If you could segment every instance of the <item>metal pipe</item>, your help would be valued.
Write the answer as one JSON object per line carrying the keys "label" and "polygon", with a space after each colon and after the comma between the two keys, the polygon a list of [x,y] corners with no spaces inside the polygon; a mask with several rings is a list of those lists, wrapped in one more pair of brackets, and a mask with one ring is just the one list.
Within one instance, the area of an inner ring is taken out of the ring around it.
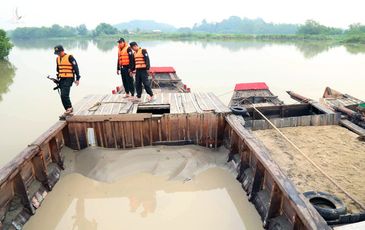
{"label": "metal pipe", "polygon": [[292,91],[286,91],[290,96],[293,99],[301,103],[308,103],[310,101],[314,101],[311,99],[306,97]]}

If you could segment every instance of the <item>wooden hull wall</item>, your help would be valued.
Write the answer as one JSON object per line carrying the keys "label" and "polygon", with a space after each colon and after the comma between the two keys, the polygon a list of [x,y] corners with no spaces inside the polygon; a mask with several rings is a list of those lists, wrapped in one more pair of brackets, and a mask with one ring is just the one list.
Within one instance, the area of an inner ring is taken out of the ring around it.
{"label": "wooden hull wall", "polygon": [[101,147],[110,148],[120,148],[122,149],[140,147],[159,144],[167,144],[190,143],[212,148],[216,148],[221,145],[223,137],[223,133],[218,130],[224,130],[225,123],[223,114],[203,113],[193,113],[191,114],[171,114],[158,117],[152,117],[140,120],[128,121],[72,122],[68,124],[69,142],[65,144],[72,149],[79,150],[88,147],[89,140],[87,134],[87,129],[91,127],[94,131],[96,145]]}

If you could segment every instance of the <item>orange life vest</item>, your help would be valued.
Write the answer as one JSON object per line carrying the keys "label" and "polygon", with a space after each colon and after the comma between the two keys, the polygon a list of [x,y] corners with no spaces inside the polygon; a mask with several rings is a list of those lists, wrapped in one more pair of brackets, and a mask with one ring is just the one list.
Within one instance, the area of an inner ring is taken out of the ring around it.
{"label": "orange life vest", "polygon": [[118,55],[119,65],[121,66],[125,66],[130,64],[128,52],[127,49],[128,51],[128,47],[126,44],[121,50],[118,46]]}
{"label": "orange life vest", "polygon": [[140,48],[135,52],[134,56],[135,60],[135,68],[138,69],[146,68],[146,65],[143,54],[142,53],[142,48]]}
{"label": "orange life vest", "polygon": [[58,72],[58,76],[62,78],[69,78],[74,77],[74,75],[72,63],[70,63],[69,58],[70,55],[69,54],[65,54],[62,58],[59,56],[57,58]]}

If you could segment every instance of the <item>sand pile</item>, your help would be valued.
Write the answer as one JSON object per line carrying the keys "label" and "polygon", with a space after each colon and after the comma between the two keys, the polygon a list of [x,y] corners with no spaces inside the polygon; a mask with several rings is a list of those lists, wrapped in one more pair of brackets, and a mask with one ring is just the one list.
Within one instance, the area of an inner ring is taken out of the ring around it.
{"label": "sand pile", "polygon": [[[284,128],[280,130],[304,152],[308,156],[339,184],[363,203],[365,203],[365,143],[358,140],[357,135],[346,129],[339,126],[319,126],[315,127],[304,127]],[[336,195],[345,201],[350,211],[355,212],[361,210],[336,187],[327,179],[285,140],[275,130],[260,130],[253,133],[262,140],[266,147],[271,150],[272,156],[286,174],[297,186],[301,192],[312,190],[326,191]]]}
{"label": "sand pile", "polygon": [[226,161],[227,161],[228,150],[222,147],[217,151],[212,150],[197,146],[192,145],[190,146],[185,146],[169,147],[165,146],[153,147],[148,147],[129,150],[119,150],[99,148],[90,148],[80,151],[73,151],[67,148],[64,150],[66,169],[64,173],[76,172],[95,180],[106,182],[114,182],[126,176],[133,175],[137,173],[149,173],[153,175],[166,176],[170,179],[179,180],[189,180],[199,173],[211,167],[227,167]]}

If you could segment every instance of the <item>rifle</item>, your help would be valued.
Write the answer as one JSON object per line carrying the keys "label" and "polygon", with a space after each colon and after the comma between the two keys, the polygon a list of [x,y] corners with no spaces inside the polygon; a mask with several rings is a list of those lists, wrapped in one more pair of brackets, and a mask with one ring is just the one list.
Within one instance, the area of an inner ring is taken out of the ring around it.
{"label": "rifle", "polygon": [[52,81],[56,84],[56,87],[53,88],[53,90],[58,90],[60,86],[59,87],[59,83],[60,81],[58,79],[50,77],[50,75],[48,75],[47,78],[48,79]]}

